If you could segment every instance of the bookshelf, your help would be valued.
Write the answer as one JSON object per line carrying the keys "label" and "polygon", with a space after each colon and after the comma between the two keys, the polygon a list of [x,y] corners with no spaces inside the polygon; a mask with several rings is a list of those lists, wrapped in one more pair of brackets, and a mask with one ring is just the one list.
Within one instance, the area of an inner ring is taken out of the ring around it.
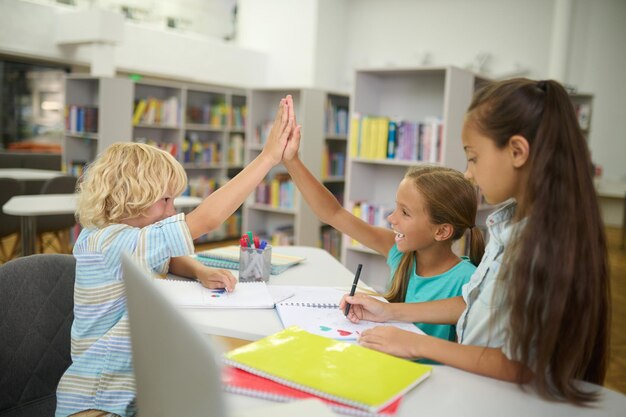
{"label": "bookshelf", "polygon": [[[288,94],[292,95],[298,123],[302,125],[302,138],[300,146],[300,158],[310,171],[334,193],[341,196],[343,192],[344,175],[330,175],[331,169],[328,162],[323,162],[328,148],[336,160],[339,153],[345,153],[347,136],[344,128],[342,134],[332,121],[329,115],[339,106],[347,110],[349,100],[347,95],[340,93],[331,93],[315,89],[287,88],[285,89],[255,89],[250,92],[248,135],[252,140],[246,142],[246,162],[254,159],[261,151],[275,114],[280,99]],[[248,199],[244,205],[243,229],[252,231],[278,245],[320,246],[324,227],[303,199],[288,175],[284,166],[280,165],[272,169],[264,181]],[[332,165],[342,164],[335,161]]]}
{"label": "bookshelf", "polygon": [[591,121],[593,102],[593,94],[577,93],[570,93],[570,98],[574,106],[576,113],[577,118],[581,129],[588,143],[591,126]]}
{"label": "bookshelf", "polygon": [[[383,227],[388,227],[386,217],[395,205],[395,195],[398,185],[409,167],[421,163],[433,163],[465,171],[466,161],[461,142],[461,131],[464,116],[476,88],[487,80],[468,71],[454,67],[430,67],[426,68],[384,69],[356,70],[351,113],[345,192],[346,207],[363,218],[367,217],[364,211],[375,214]],[[362,279],[376,289],[383,291],[389,279],[389,271],[384,258],[344,236],[341,261],[354,272],[358,264],[363,264]],[[389,138],[388,129],[389,122],[394,122],[396,131],[395,145],[390,150],[387,142]],[[384,137],[383,143],[379,137]]]}
{"label": "bookshelf", "polygon": [[65,80],[65,125],[63,139],[63,167],[67,173],[78,176],[82,174],[85,164],[94,160],[96,156],[112,143],[131,140],[132,92],[132,81],[118,78],[102,78],[80,75],[68,75]]}
{"label": "bookshelf", "polygon": [[[134,107],[132,120],[134,141],[151,144],[172,153],[187,171],[189,186],[185,194],[205,198],[244,168],[245,159],[246,125],[248,93],[242,89],[186,83],[180,83],[146,79],[134,82]],[[240,209],[219,228],[200,238],[197,242],[209,242],[236,238],[241,235],[242,210]]]}

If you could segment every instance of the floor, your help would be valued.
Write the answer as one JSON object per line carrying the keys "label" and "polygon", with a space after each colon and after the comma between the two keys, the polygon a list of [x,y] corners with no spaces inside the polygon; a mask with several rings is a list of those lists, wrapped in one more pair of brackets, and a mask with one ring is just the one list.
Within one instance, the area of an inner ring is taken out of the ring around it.
{"label": "floor", "polygon": [[[605,386],[616,391],[626,394],[626,278],[626,251],[621,246],[621,229],[608,227],[607,231],[609,259],[611,274],[612,305],[611,344],[611,350],[608,374],[605,382]],[[207,244],[197,245],[196,250],[204,250],[212,247],[236,244],[236,241],[228,241],[215,244]],[[234,339],[230,341],[224,340],[228,345],[233,347],[242,343]],[[1,242],[6,245],[12,244],[15,237],[10,237]],[[53,251],[51,247],[45,251]]]}

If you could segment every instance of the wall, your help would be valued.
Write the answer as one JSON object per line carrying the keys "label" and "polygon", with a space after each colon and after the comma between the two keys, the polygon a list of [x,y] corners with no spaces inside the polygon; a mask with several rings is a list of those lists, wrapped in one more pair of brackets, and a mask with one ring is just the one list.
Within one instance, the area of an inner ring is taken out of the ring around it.
{"label": "wall", "polygon": [[626,181],[626,0],[604,0],[596,1],[576,0],[574,10],[571,57],[568,76],[570,81],[584,91],[594,93],[594,101],[590,146],[593,160],[600,164],[604,170],[603,178]]}
{"label": "wall", "polygon": [[[115,48],[115,62],[119,71],[141,73],[147,75],[169,78],[185,79],[199,82],[241,86],[252,86],[263,85],[266,81],[267,57],[264,53],[237,45],[222,42],[198,35],[159,30],[125,22],[124,27],[124,41]],[[91,51],[89,46],[56,46],[55,38],[56,13],[67,12],[68,8],[51,6],[16,0],[1,0],[0,5],[0,54],[4,54],[83,66],[88,65],[91,61]]]}
{"label": "wall", "polygon": [[[347,0],[347,12],[346,68],[342,72],[352,74],[355,68],[416,66],[425,63],[440,65],[451,64],[462,67],[471,67],[479,53],[487,51],[492,56],[485,69],[494,78],[519,75],[545,79],[549,73],[549,62],[555,1],[535,0],[385,0]],[[590,143],[593,160],[603,166],[605,178],[626,180],[626,23],[626,0],[572,0],[573,10],[567,79],[562,81],[577,86],[581,92],[595,94]]]}
{"label": "wall", "polygon": [[267,58],[266,75],[263,81],[264,85],[270,87],[286,86],[295,87],[313,87],[315,80],[315,48],[317,25],[317,6],[318,0],[238,0],[238,29],[237,44],[243,47],[265,52]]}

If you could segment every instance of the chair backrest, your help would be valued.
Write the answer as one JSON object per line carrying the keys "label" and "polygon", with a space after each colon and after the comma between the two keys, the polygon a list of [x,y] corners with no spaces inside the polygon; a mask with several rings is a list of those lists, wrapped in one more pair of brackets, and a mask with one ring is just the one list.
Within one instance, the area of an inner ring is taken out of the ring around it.
{"label": "chair backrest", "polygon": [[40,254],[16,259],[0,266],[0,341],[0,416],[10,415],[47,417],[54,415],[56,404],[56,389],[60,378],[71,362],[70,349],[70,332],[73,319],[73,294],[75,271],[75,260],[72,255]]}
{"label": "chair backrest", "polygon": [[14,196],[23,194],[23,184],[18,180],[11,178],[0,178],[0,238],[4,237],[17,232],[20,230],[20,217],[11,215],[4,214],[1,208],[6,202]]}
{"label": "chair backrest", "polygon": [[[37,217],[37,222],[36,229],[38,234],[46,232],[52,232],[72,228],[76,222],[75,216],[72,214],[64,214],[62,215],[41,216]],[[59,176],[46,181],[42,187],[41,194],[73,194],[76,188],[77,178],[72,176]]]}

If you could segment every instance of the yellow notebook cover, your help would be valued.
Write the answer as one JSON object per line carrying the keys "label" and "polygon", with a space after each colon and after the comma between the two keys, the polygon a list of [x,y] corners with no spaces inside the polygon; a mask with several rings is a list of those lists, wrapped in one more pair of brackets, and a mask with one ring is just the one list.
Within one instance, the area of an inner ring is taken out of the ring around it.
{"label": "yellow notebook cover", "polygon": [[377,412],[404,394],[418,384],[430,374],[432,367],[402,359],[350,343],[338,341],[309,333],[296,326],[292,326],[284,330],[226,353],[225,362],[230,365],[304,391],[329,399],[373,412]]}

